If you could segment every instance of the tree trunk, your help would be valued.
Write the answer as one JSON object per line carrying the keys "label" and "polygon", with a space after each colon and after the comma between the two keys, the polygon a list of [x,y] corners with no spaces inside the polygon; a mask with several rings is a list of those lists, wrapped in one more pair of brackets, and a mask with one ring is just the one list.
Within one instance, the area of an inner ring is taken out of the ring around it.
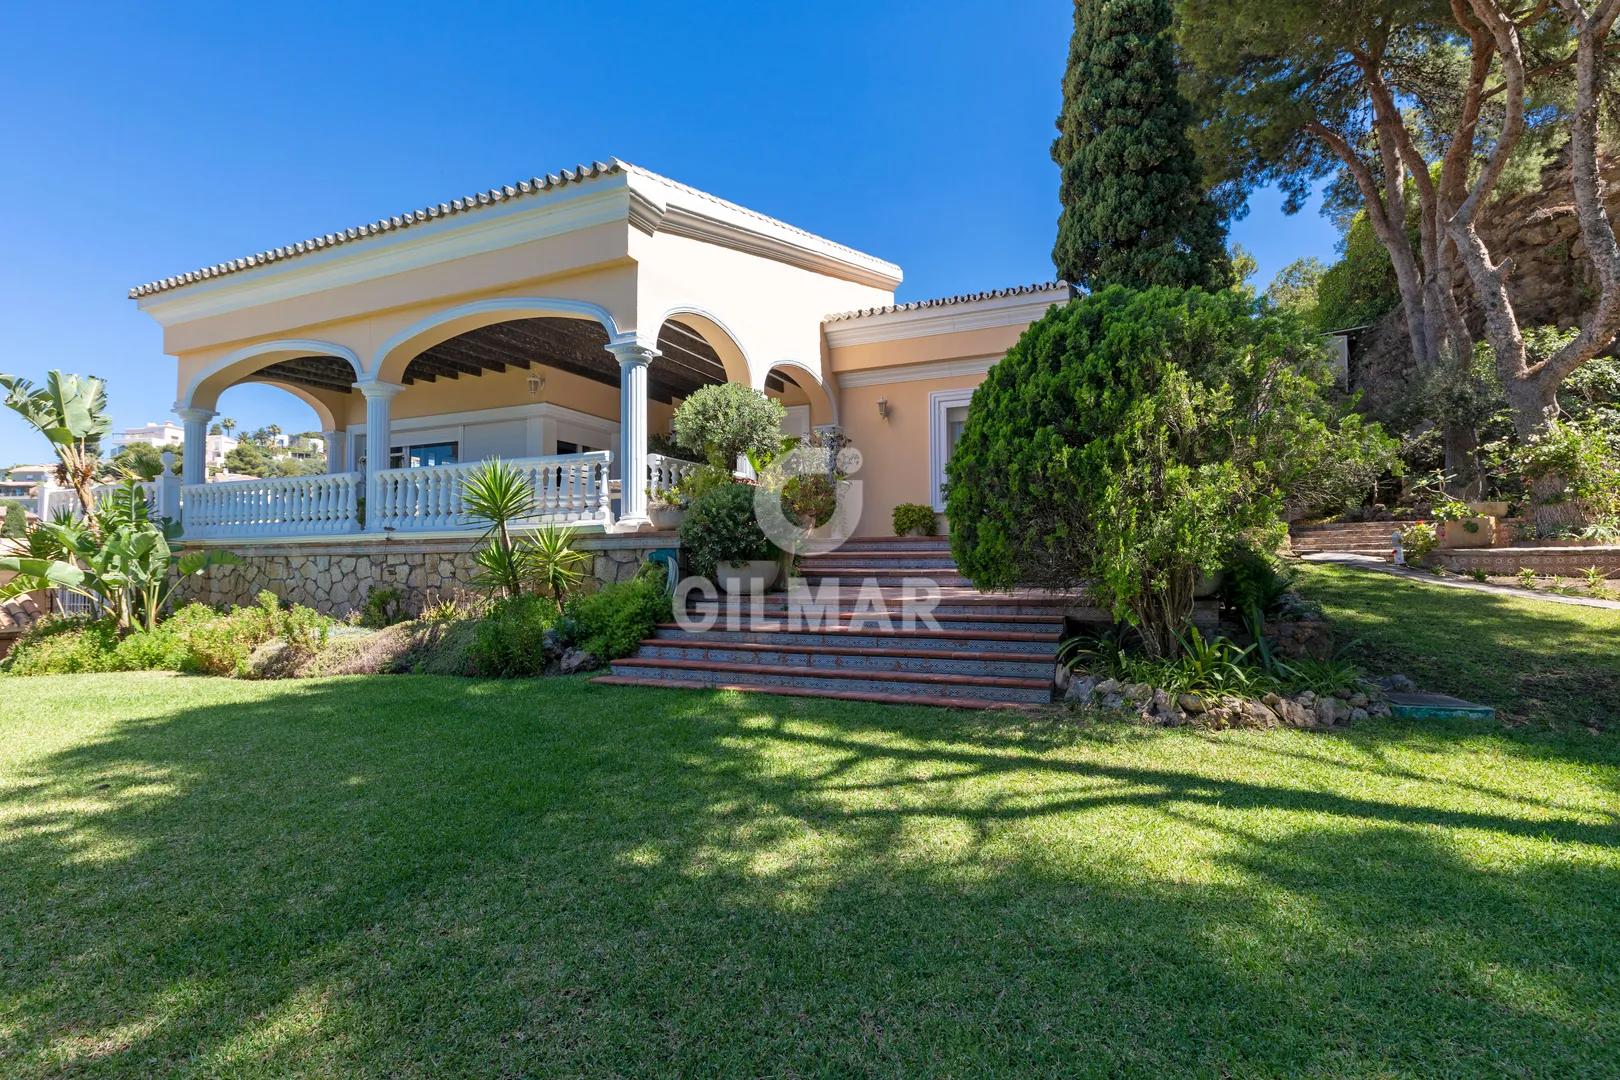
{"label": "tree trunk", "polygon": [[1463,501],[1478,500],[1483,496],[1483,480],[1478,460],[1478,433],[1472,425],[1463,421],[1449,420],[1443,424],[1444,470],[1450,478],[1446,486],[1448,494]]}
{"label": "tree trunk", "polygon": [[[1539,535],[1546,536],[1564,530],[1577,528],[1585,522],[1580,503],[1565,498],[1566,478],[1558,473],[1545,473],[1527,478],[1531,519]],[[1504,389],[1509,402],[1516,432],[1522,442],[1545,432],[1557,411],[1556,391],[1558,383],[1550,379],[1522,378],[1505,382]]]}

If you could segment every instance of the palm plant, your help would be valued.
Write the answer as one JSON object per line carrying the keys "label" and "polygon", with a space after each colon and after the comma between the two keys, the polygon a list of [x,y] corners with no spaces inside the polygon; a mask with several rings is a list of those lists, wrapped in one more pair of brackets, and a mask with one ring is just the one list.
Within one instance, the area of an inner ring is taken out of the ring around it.
{"label": "palm plant", "polygon": [[524,546],[531,577],[540,591],[548,594],[560,605],[568,592],[578,585],[583,575],[581,567],[589,558],[588,554],[573,548],[574,530],[566,527],[547,526],[537,530],[533,541]]}
{"label": "palm plant", "polygon": [[5,392],[4,404],[23,418],[50,441],[58,462],[58,480],[74,489],[88,518],[94,508],[93,488],[99,463],[100,440],[111,430],[111,420],[106,410],[105,384],[98,378],[53,371],[48,372],[44,387],[37,387],[21,376],[0,374],[0,389]]}

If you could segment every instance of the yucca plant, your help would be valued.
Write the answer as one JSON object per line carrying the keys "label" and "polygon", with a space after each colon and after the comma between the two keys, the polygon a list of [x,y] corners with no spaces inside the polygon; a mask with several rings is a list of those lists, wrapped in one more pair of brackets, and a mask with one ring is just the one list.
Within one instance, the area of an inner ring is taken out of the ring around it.
{"label": "yucca plant", "polygon": [[481,571],[476,582],[505,597],[516,597],[532,586],[559,602],[583,577],[581,566],[590,556],[571,547],[575,534],[569,528],[542,527],[529,542],[512,537],[512,524],[533,514],[534,489],[519,469],[494,458],[471,473],[463,485],[463,511],[488,523],[485,542],[473,554]]}

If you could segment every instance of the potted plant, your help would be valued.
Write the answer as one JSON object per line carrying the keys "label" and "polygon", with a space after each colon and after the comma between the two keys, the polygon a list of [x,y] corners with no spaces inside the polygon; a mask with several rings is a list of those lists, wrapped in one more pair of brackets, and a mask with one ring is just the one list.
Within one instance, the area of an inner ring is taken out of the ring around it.
{"label": "potted plant", "polygon": [[1448,498],[1443,498],[1433,503],[1432,517],[1439,523],[1439,545],[1446,548],[1492,547],[1495,543],[1496,517],[1479,515],[1467,504],[1459,500]]}
{"label": "potted plant", "polygon": [[775,584],[780,570],[778,549],[761,531],[754,509],[755,488],[749,484],[733,483],[709,490],[692,502],[680,526],[682,551],[692,573],[713,580],[726,592],[736,594],[768,589]]}
{"label": "potted plant", "polygon": [[647,491],[648,516],[654,528],[659,531],[677,531],[684,519],[687,502],[677,487],[655,490],[649,487]]}

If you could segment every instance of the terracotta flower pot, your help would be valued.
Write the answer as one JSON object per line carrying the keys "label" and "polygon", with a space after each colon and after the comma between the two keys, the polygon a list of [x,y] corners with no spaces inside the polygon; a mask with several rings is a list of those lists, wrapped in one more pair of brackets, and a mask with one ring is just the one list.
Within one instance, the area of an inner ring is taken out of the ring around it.
{"label": "terracotta flower pot", "polygon": [[1495,517],[1474,517],[1439,523],[1440,546],[1447,549],[1491,547],[1495,544],[1496,521]]}
{"label": "terracotta flower pot", "polygon": [[721,562],[716,567],[717,584],[725,593],[745,595],[756,590],[762,592],[769,590],[775,583],[780,572],[780,561],[773,559],[729,563]]}

